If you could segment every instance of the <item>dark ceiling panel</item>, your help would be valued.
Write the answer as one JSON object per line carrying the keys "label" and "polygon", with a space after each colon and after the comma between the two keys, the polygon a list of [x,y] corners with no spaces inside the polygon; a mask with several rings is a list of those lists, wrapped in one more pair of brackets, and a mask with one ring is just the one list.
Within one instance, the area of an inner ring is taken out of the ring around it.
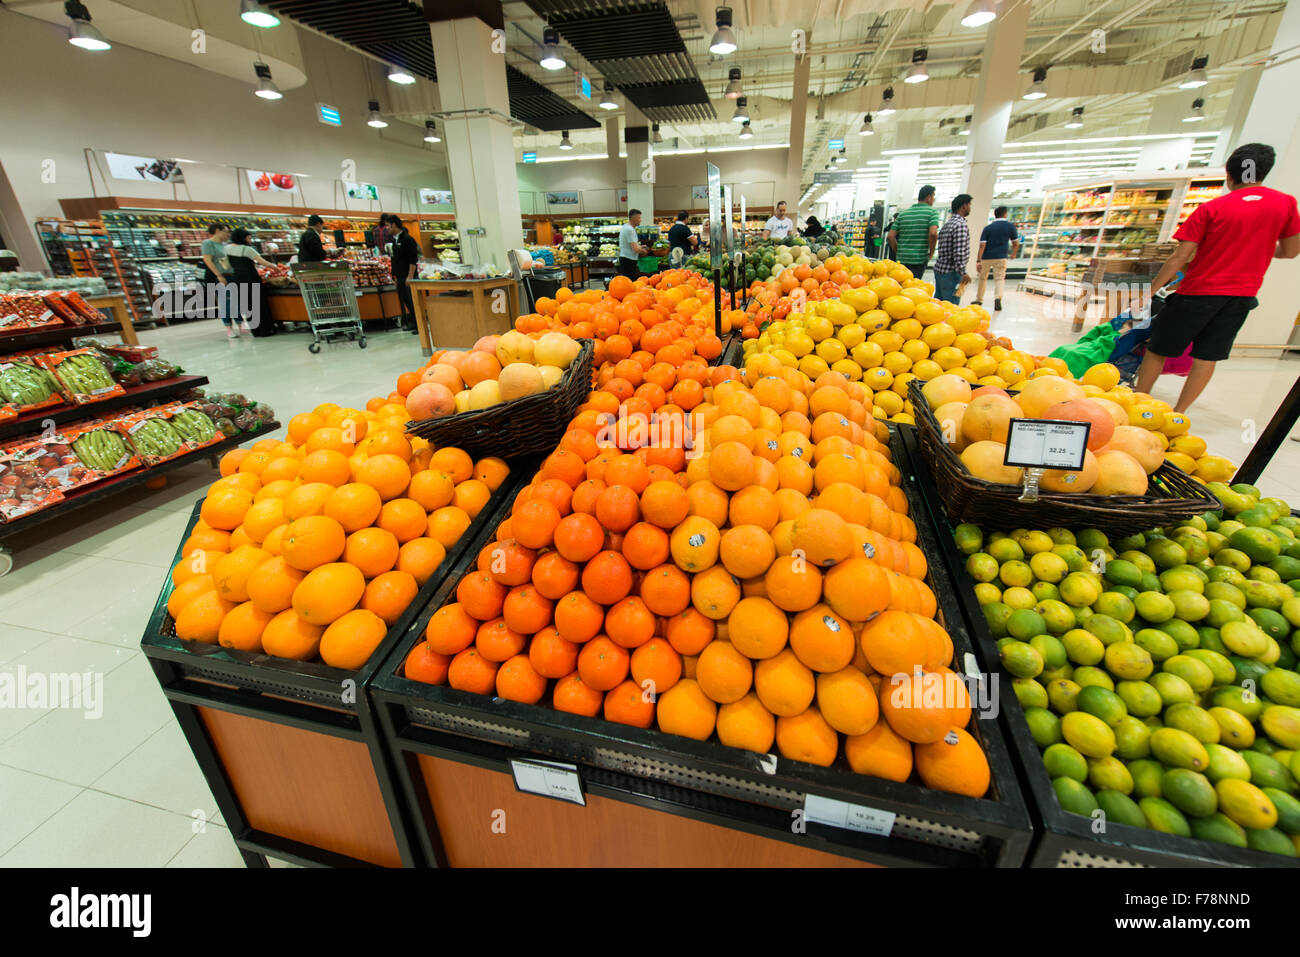
{"label": "dark ceiling panel", "polygon": [[437,77],[429,26],[421,6],[409,0],[264,0],[266,6],[281,14],[343,42],[434,81]]}
{"label": "dark ceiling panel", "polygon": [[600,123],[518,69],[507,65],[507,85],[512,116],[540,130],[547,131],[557,131],[600,127]]}

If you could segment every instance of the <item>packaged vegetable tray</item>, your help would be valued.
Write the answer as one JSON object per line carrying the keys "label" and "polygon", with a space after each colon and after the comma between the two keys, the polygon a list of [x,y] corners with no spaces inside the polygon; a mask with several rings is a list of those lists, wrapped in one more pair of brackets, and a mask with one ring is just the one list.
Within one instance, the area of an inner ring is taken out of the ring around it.
{"label": "packaged vegetable tray", "polygon": [[0,331],[28,331],[65,325],[63,319],[49,308],[41,294],[30,291],[13,291],[0,296]]}
{"label": "packaged vegetable tray", "polygon": [[25,355],[0,357],[0,409],[8,409],[12,415],[6,416],[0,413],[0,420],[33,410],[65,404],[65,400],[59,383],[49,370],[42,365],[36,357]]}
{"label": "packaged vegetable tray", "polygon": [[124,415],[115,420],[119,428],[128,438],[136,453],[148,467],[189,453],[196,447],[186,439],[187,429],[184,415],[179,423],[173,425],[173,418],[186,411],[179,403],[172,403]]}
{"label": "packaged vegetable tray", "polygon": [[40,356],[40,363],[52,372],[60,384],[65,395],[75,404],[86,404],[125,394],[124,388],[116,381],[92,349],[77,349],[64,352],[48,353]]}
{"label": "packaged vegetable tray", "polygon": [[62,434],[68,439],[73,454],[91,474],[87,476],[86,482],[140,468],[143,463],[126,437],[120,419],[113,417],[80,422],[63,427]]}
{"label": "packaged vegetable tray", "polygon": [[213,419],[199,408],[200,404],[197,400],[177,404],[179,410],[170,419],[171,426],[178,431],[191,449],[199,449],[222,441],[226,437],[217,427]]}

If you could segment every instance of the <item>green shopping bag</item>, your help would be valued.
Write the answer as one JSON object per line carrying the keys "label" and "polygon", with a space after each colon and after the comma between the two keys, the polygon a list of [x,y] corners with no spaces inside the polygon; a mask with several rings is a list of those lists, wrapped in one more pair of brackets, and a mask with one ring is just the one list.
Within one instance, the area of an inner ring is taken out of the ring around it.
{"label": "green shopping bag", "polygon": [[1102,322],[1079,339],[1076,343],[1059,347],[1051,353],[1051,357],[1064,360],[1072,376],[1077,378],[1095,364],[1108,362],[1120,333],[1110,323]]}

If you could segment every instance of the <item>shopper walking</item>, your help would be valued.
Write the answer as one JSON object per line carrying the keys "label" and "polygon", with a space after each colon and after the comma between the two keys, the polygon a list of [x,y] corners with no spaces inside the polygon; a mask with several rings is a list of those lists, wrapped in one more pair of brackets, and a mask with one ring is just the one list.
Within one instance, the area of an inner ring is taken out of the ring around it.
{"label": "shopper walking", "polygon": [[212,223],[207,228],[208,238],[201,243],[201,256],[204,266],[204,280],[207,293],[205,302],[211,304],[215,301],[218,316],[225,328],[227,338],[238,338],[238,330],[232,326],[231,318],[233,314],[230,301],[232,290],[229,284],[231,277],[231,266],[224,249],[231,234],[228,226]]}
{"label": "shopper walking", "polygon": [[327,259],[320,234],[323,224],[323,220],[319,215],[313,214],[308,217],[307,229],[302,233],[299,240],[298,255],[298,262],[323,262]]}
{"label": "shopper walking", "polygon": [[960,302],[959,284],[971,281],[966,271],[970,253],[970,240],[967,219],[971,211],[972,197],[968,194],[960,194],[951,201],[951,214],[938,233],[934,263],[935,285],[935,297],[956,304]]}
{"label": "shopper walking", "polygon": [[888,242],[895,259],[911,271],[914,278],[921,279],[930,258],[935,252],[940,219],[938,211],[934,208],[936,188],[931,185],[925,185],[919,190],[917,203],[898,213],[888,233]]}
{"label": "shopper walking", "polygon": [[386,231],[393,250],[390,262],[392,273],[402,310],[402,327],[413,333],[417,332],[412,294],[407,283],[416,278],[420,254],[419,246],[399,217],[393,213],[386,216]]}
{"label": "shopper walking", "polygon": [[647,248],[639,242],[637,228],[641,222],[642,212],[638,209],[630,209],[628,221],[621,226],[618,234],[619,258],[617,265],[617,273],[634,281],[640,274],[638,258],[646,254]]}
{"label": "shopper walking", "polygon": [[767,220],[764,226],[763,237],[778,240],[782,240],[795,233],[795,224],[787,215],[787,205],[786,201],[779,201],[776,207],[775,215]]}
{"label": "shopper walking", "polygon": [[379,221],[371,232],[371,238],[374,246],[378,251],[379,255],[389,255],[388,244],[394,238],[392,232],[389,228],[389,214],[381,214]]}
{"label": "shopper walking", "polygon": [[1002,310],[1002,300],[1008,259],[1018,256],[1021,245],[1016,227],[1006,219],[1009,209],[1005,206],[997,206],[994,211],[994,221],[986,225],[981,232],[976,264],[976,274],[978,278],[978,288],[973,303],[982,305],[988,277],[992,274],[994,281],[994,312]]}
{"label": "shopper walking", "polygon": [[1181,356],[1191,345],[1192,366],[1174,409],[1180,413],[1188,410],[1211,379],[1217,362],[1229,357],[1233,343],[1249,312],[1259,303],[1255,297],[1272,259],[1292,259],[1300,255],[1300,218],[1295,197],[1261,185],[1275,163],[1275,150],[1261,142],[1239,146],[1227,159],[1225,193],[1200,205],[1173,235],[1179,245],[1154,278],[1151,288],[1153,294],[1184,273],[1176,292],[1168,297],[1162,310],[1153,318],[1151,337],[1136,380],[1136,391],[1149,393],[1161,373],[1167,358]]}
{"label": "shopper walking", "polygon": [[250,245],[250,235],[245,228],[237,228],[230,234],[230,241],[225,248],[232,272],[231,290],[232,318],[238,318],[243,329],[256,337],[275,335],[276,330],[270,316],[260,275],[257,270],[257,266],[272,268],[274,264],[262,257],[258,251]]}
{"label": "shopper walking", "polygon": [[696,247],[698,241],[691,231],[687,221],[689,213],[685,210],[681,210],[678,215],[676,220],[669,230],[668,237],[670,252],[675,249],[681,249],[683,259],[692,253]]}

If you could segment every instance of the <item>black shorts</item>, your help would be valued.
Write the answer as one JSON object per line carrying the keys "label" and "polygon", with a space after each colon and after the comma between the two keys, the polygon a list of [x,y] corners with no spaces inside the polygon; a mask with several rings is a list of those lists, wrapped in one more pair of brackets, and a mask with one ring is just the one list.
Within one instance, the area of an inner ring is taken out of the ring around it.
{"label": "black shorts", "polygon": [[617,274],[634,280],[640,276],[640,273],[638,260],[618,257],[616,269]]}
{"label": "black shorts", "polygon": [[1209,361],[1219,361],[1228,358],[1236,336],[1250,311],[1259,304],[1254,296],[1209,295],[1205,296],[1174,294],[1168,297],[1164,307],[1152,321],[1152,334],[1148,342],[1148,351],[1165,358],[1182,356],[1190,343],[1192,358]]}

